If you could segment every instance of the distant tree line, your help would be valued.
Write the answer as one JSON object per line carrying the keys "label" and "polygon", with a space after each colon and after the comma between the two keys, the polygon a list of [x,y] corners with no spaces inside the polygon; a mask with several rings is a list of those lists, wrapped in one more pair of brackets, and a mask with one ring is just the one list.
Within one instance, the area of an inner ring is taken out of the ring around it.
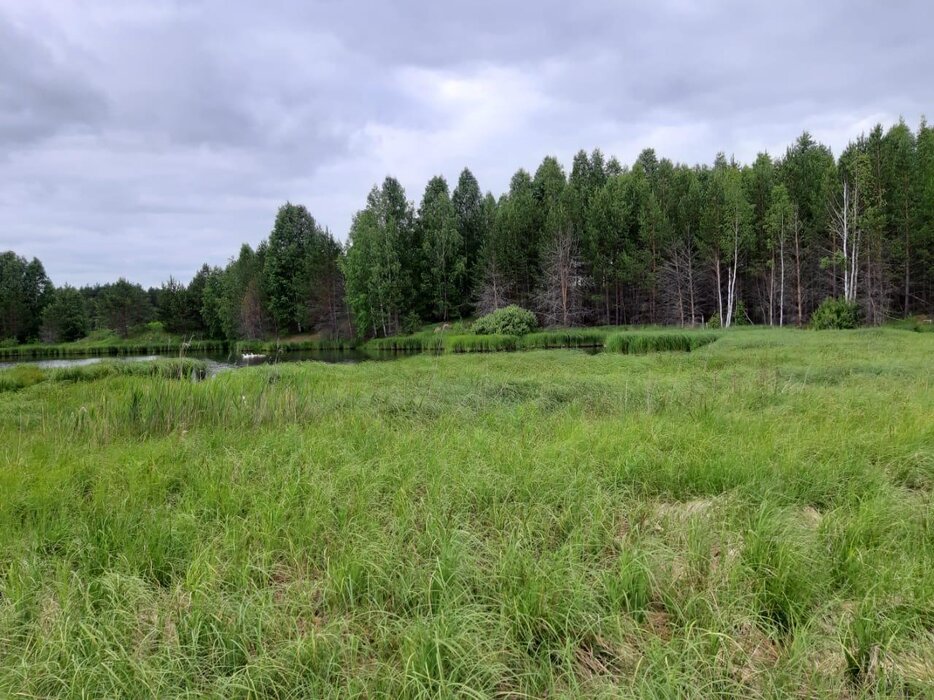
{"label": "distant tree line", "polygon": [[465,317],[514,304],[533,310],[545,325],[616,324],[803,324],[824,298],[839,298],[858,305],[866,322],[876,324],[894,316],[931,312],[934,298],[934,129],[923,121],[915,133],[902,121],[885,131],[880,125],[850,144],[838,158],[805,132],[777,159],[763,153],[747,166],[719,154],[711,165],[687,166],[660,157],[646,148],[630,167],[597,151],[576,153],[569,174],[555,158],[547,156],[532,174],[520,168],[501,197],[483,193],[471,171],[464,168],[452,192],[442,176],[429,180],[417,209],[393,176],[369,193],[365,207],[354,216],[347,245],[341,245],[300,205],[282,205],[270,236],[254,250],[246,244],[224,268],[203,266],[187,286],[171,278],[161,288],[146,290],[127,281],[79,289],[52,286],[38,260],[27,261],[10,252],[0,256],[0,338],[70,340],[98,328],[125,335],[141,323],[159,319],[170,332],[231,339],[315,333],[331,337],[352,335],[384,336],[412,330],[426,322]]}

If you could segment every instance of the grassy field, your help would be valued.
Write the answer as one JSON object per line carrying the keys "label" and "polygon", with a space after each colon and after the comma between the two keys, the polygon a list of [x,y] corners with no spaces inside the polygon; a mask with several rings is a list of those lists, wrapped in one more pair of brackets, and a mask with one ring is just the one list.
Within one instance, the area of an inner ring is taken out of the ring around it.
{"label": "grassy field", "polygon": [[480,355],[429,355],[354,365],[295,364],[250,368],[194,383],[174,376],[102,376],[33,383],[0,394],[0,697],[430,698],[723,697],[931,697],[934,685],[934,335],[895,330],[825,332],[737,330],[688,353],[622,354],[556,350]]}

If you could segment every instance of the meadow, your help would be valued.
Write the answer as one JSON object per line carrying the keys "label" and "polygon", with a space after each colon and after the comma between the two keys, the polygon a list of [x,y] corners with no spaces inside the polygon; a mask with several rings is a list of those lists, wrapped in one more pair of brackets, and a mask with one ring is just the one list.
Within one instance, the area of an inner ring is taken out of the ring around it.
{"label": "meadow", "polygon": [[[22,367],[0,373],[0,695],[0,697],[424,698],[931,697],[934,682],[934,334],[894,329],[827,331],[744,329],[692,341],[603,340],[609,351],[591,355],[573,348],[485,354],[428,354],[356,365],[296,363],[248,368],[197,382],[197,365],[164,364],[161,370],[73,368],[70,374],[45,375]],[[529,347],[552,347],[541,335]]]}

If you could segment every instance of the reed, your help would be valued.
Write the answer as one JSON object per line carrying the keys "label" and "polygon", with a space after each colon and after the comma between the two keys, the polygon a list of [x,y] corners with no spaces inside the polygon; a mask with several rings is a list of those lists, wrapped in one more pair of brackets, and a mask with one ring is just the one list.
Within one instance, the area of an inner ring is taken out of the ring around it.
{"label": "reed", "polygon": [[446,335],[429,332],[421,332],[416,334],[401,336],[392,336],[384,338],[376,338],[368,341],[364,347],[366,351],[399,353],[440,352],[444,349]]}
{"label": "reed", "polygon": [[227,351],[228,345],[226,341],[208,340],[197,340],[188,342],[177,339],[153,341],[116,341],[88,343],[81,342],[61,344],[35,344],[0,347],[0,359],[18,360],[23,359],[47,359],[77,357],[97,357],[160,354],[181,354],[186,353],[205,354],[222,353]]}
{"label": "reed", "polygon": [[717,340],[718,334],[698,332],[622,332],[609,335],[606,339],[604,346],[607,352],[630,354],[641,354],[657,352],[690,352]]}
{"label": "reed", "polygon": [[602,348],[609,333],[598,329],[565,329],[561,330],[531,333],[520,338],[519,345],[521,349],[585,348]]}
{"label": "reed", "polygon": [[355,339],[309,339],[296,341],[260,340],[249,340],[237,341],[232,347],[237,354],[254,353],[272,354],[296,352],[343,352],[355,350],[359,345]]}
{"label": "reed", "polygon": [[507,352],[516,350],[520,341],[517,336],[492,334],[486,335],[470,335],[444,336],[444,350],[453,353],[474,353]]}

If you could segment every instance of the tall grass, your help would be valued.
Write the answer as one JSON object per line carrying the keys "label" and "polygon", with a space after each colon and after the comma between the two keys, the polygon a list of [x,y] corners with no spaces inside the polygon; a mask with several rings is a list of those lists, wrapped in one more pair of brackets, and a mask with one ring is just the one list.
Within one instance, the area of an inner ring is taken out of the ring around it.
{"label": "tall grass", "polygon": [[445,336],[443,346],[446,351],[456,353],[480,353],[513,351],[517,349],[519,342],[519,337],[511,335],[500,335],[496,334],[480,335],[469,334],[467,335]]}
{"label": "tall grass", "polygon": [[358,345],[355,339],[307,339],[305,340],[282,341],[272,340],[245,340],[236,342],[233,347],[234,351],[238,354],[249,353],[260,353],[269,354],[299,352],[339,352],[355,350]]}
{"label": "tall grass", "polygon": [[927,697],[934,680],[934,558],[930,515],[934,510],[934,387],[929,369],[934,337],[894,330],[848,331],[827,335],[792,331],[736,330],[699,353],[587,354],[559,350],[424,357],[349,366],[294,363],[224,373],[204,382],[118,374],[91,381],[40,381],[0,397],[0,697],[400,697]]}
{"label": "tall grass", "polygon": [[598,329],[566,329],[564,330],[539,332],[527,334],[519,339],[519,347],[523,349],[579,348],[599,348],[604,346],[608,333]]}
{"label": "tall grass", "polygon": [[199,340],[187,342],[177,339],[135,341],[112,339],[103,342],[87,343],[82,342],[59,344],[31,344],[0,347],[0,359],[42,359],[76,357],[97,357],[114,356],[186,353],[205,354],[226,352],[228,346],[226,341],[207,340]]}
{"label": "tall grass", "polygon": [[376,338],[368,341],[364,347],[367,351],[380,352],[402,352],[407,353],[430,352],[439,352],[443,350],[445,336],[439,333],[429,332],[421,332],[415,334],[403,336],[393,336],[382,338]]}
{"label": "tall grass", "polygon": [[6,370],[0,370],[0,392],[21,389],[44,381],[63,382],[89,382],[111,377],[158,377],[170,379],[185,379],[200,380],[206,378],[207,366],[205,362],[189,358],[167,358],[148,361],[130,362],[104,361],[92,364],[50,369],[44,369],[31,365],[18,365]]}
{"label": "tall grass", "polygon": [[605,343],[605,351],[629,354],[641,354],[655,352],[669,352],[674,351],[689,352],[716,341],[718,336],[713,333],[694,332],[627,332],[615,333],[607,337]]}

